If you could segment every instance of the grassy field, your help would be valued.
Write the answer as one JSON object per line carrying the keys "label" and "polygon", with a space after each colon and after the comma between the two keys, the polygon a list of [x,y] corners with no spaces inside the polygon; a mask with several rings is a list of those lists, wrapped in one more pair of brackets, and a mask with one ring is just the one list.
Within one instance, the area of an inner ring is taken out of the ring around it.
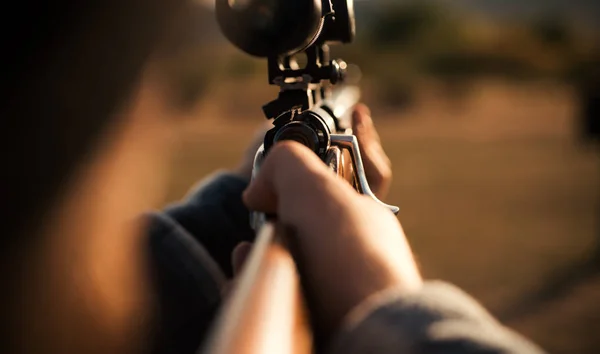
{"label": "grassy field", "polygon": [[[419,92],[412,107],[393,113],[373,103],[374,116],[387,152],[394,165],[394,184],[387,202],[401,206],[400,219],[414,248],[425,275],[429,278],[440,278],[457,284],[478,298],[507,324],[531,337],[552,353],[595,353],[600,346],[600,275],[586,263],[600,242],[600,160],[598,152],[578,145],[573,133],[578,101],[567,87],[544,84],[513,85],[495,81],[481,81],[469,87],[461,101],[445,100],[435,86],[425,85]],[[180,198],[194,182],[215,170],[234,166],[261,120],[259,106],[274,97],[274,91],[246,89],[235,96],[225,96],[236,87],[223,84],[209,93],[213,103],[200,105],[196,118],[182,125],[181,150],[174,164],[174,176],[170,191],[170,201]],[[232,117],[221,121],[216,117]]]}

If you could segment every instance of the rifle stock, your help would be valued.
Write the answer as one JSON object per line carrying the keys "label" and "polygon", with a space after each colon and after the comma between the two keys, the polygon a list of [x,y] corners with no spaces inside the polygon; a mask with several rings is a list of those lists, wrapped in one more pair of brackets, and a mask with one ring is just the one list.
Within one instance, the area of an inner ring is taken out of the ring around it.
{"label": "rifle stock", "polygon": [[312,353],[312,339],[308,316],[303,300],[299,276],[292,256],[284,244],[285,229],[269,221],[260,231],[252,251],[244,266],[230,297],[226,302],[214,327],[210,338],[202,353],[221,354],[261,354],[265,353],[298,354]]}

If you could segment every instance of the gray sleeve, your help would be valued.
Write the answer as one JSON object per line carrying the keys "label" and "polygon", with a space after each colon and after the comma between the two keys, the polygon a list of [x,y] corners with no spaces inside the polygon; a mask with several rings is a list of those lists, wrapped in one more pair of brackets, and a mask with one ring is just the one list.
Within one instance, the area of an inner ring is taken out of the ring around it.
{"label": "gray sleeve", "polygon": [[151,278],[154,286],[152,295],[155,300],[155,314],[156,326],[150,340],[153,354],[194,353],[206,335],[221,301],[222,289],[226,282],[225,276],[205,249],[177,223],[166,215],[161,213],[147,214],[148,226],[148,252]]}
{"label": "gray sleeve", "polygon": [[148,231],[149,259],[151,267],[157,308],[156,318],[158,325],[153,336],[153,353],[191,353],[195,352],[206,334],[221,303],[221,292],[227,277],[231,275],[231,251],[241,241],[254,237],[248,225],[248,211],[243,205],[241,196],[247,185],[248,181],[234,174],[222,173],[215,173],[198,184],[184,200],[168,207],[165,211],[148,214],[149,227]]}
{"label": "gray sleeve", "polygon": [[165,214],[171,218],[197,240],[208,252],[228,277],[232,277],[231,254],[234,248],[242,241],[253,241],[256,233],[250,228],[249,217],[249,211],[242,202],[242,195],[247,186],[249,181],[234,174],[218,172],[200,182],[184,200],[169,207],[165,210]]}
{"label": "gray sleeve", "polygon": [[416,353],[543,353],[542,349],[499,323],[477,302],[459,289],[449,284],[441,282],[427,282],[419,293],[407,295],[396,289],[391,289],[376,295],[363,303],[349,315],[343,328],[333,341],[329,354],[357,354],[376,353],[380,354],[403,353],[407,354]]}

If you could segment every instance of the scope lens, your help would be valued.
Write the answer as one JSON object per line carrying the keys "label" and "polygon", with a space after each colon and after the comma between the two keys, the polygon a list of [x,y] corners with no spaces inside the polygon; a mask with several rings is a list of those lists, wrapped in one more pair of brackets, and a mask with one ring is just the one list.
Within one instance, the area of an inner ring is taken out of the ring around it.
{"label": "scope lens", "polygon": [[216,11],[217,19],[223,33],[236,46],[249,54],[260,57],[268,57],[284,55],[291,55],[302,49],[319,33],[322,14],[322,0],[216,0]]}

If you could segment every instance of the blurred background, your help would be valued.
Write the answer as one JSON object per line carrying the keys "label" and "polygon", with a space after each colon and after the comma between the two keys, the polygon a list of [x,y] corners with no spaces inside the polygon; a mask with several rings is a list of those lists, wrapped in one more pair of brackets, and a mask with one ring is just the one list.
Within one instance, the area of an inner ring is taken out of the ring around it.
{"label": "blurred background", "polygon": [[[354,44],[333,49],[335,55],[361,67],[364,98],[371,110],[394,169],[394,183],[387,202],[401,206],[400,218],[427,278],[450,280],[478,298],[506,324],[532,338],[552,353],[597,353],[600,348],[600,146],[598,135],[600,93],[600,2],[579,0],[460,0],[436,1],[364,0],[355,2],[358,37]],[[181,93],[181,103],[189,112],[189,118],[181,122],[180,152],[174,162],[169,201],[179,200],[196,181],[217,170],[235,167],[258,127],[265,121],[260,107],[277,96],[277,88],[268,86],[266,61],[249,57],[232,46],[220,35],[209,0],[200,2],[181,22],[191,24],[186,44],[174,56],[172,68]]]}

